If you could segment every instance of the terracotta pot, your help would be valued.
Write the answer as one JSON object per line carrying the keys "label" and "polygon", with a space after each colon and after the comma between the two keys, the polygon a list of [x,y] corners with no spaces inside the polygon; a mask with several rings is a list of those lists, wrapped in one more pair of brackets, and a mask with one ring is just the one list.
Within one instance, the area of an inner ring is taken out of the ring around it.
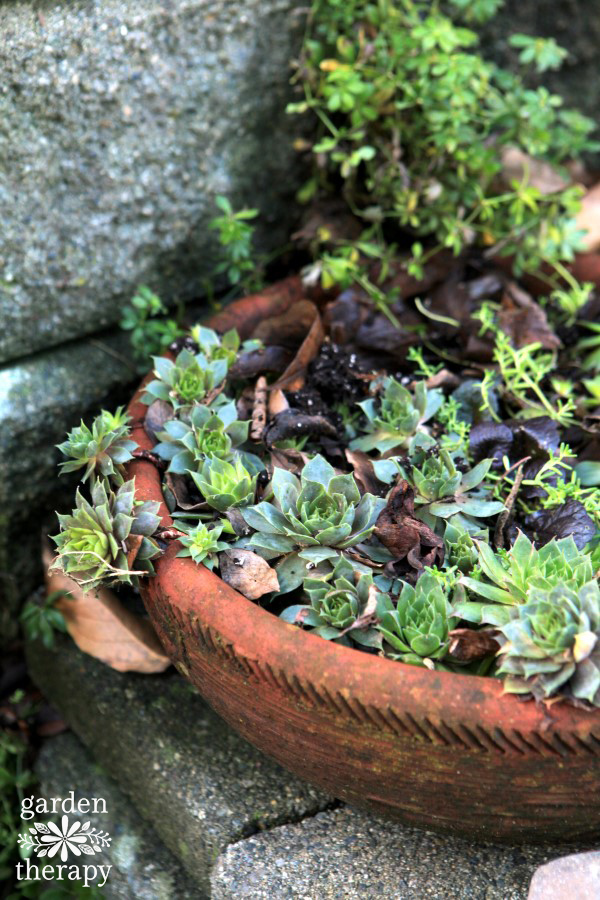
{"label": "terracotta pot", "polygon": [[[430,671],[394,662],[328,642],[284,622],[233,590],[210,571],[176,555],[179,545],[174,543],[156,565],[156,577],[148,579],[141,592],[152,621],[173,663],[227,722],[261,750],[298,775],[350,803],[391,816],[406,823],[478,839],[538,841],[577,838],[594,833],[600,825],[600,712],[588,712],[559,703],[548,710],[503,694],[501,683],[494,679]],[[153,464],[138,459],[129,466],[141,500],[162,500],[160,476]],[[147,450],[153,447],[141,424],[146,411],[137,394],[129,408],[135,423],[134,439]],[[245,301],[227,314],[246,318],[253,306]],[[162,503],[163,525],[173,524]]]}

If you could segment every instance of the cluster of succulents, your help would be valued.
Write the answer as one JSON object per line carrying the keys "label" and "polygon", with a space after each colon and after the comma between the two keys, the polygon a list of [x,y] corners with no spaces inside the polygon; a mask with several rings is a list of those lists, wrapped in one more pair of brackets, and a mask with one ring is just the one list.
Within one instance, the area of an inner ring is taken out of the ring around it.
{"label": "cluster of succulents", "polygon": [[323,559],[323,549],[344,550],[365,541],[372,533],[379,514],[386,502],[368,493],[361,495],[353,474],[339,475],[322,456],[317,454],[304,467],[299,477],[281,468],[275,468],[271,482],[273,502],[264,501],[243,510],[243,518],[255,532],[248,544],[268,559],[290,553],[301,548],[304,552],[304,558],[317,562]]}
{"label": "cluster of succulents", "polygon": [[[354,473],[335,456],[336,468],[309,433],[298,448],[292,436],[274,452],[265,442],[249,440],[251,412],[236,376],[227,376],[241,354],[256,349],[255,342],[241,343],[235,331],[221,336],[201,325],[192,330],[192,342],[175,359],[155,358],[154,377],[143,393],[144,402],[163,401],[153,454],[165,462],[180,547],[178,555],[227,576],[223,551],[256,554],[269,577],[266,593],[277,598],[281,618],[324,639],[425,668],[480,671],[450,652],[453,628],[496,635],[486,644],[501,652],[482,667],[503,678],[507,690],[546,699],[558,694],[600,707],[600,596],[591,552],[579,549],[573,535],[538,546],[521,531],[507,550],[494,550],[490,541],[499,515],[509,512],[495,488],[494,458],[473,459],[469,443],[457,431],[459,404],[448,404],[441,389],[428,389],[423,380],[406,387],[392,376],[372,380],[368,398],[349,405],[346,428]],[[88,502],[79,491],[72,515],[59,517],[58,566],[86,587],[129,581],[152,569],[152,561],[161,551],[153,536],[159,524],[157,504],[136,504],[134,481],[124,482],[125,466],[135,452],[127,418],[120,409],[113,416],[104,412],[88,428],[82,424],[59,447],[67,458],[62,471],[80,470],[93,488]],[[181,505],[176,485],[184,483],[190,502]]]}

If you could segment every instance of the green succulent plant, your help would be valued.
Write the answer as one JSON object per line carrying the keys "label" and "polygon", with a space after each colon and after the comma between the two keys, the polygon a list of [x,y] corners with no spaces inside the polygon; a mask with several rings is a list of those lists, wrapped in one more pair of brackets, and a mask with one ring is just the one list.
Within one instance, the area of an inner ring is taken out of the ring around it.
{"label": "green succulent plant", "polygon": [[455,623],[447,596],[439,580],[432,574],[426,571],[417,581],[415,587],[405,582],[397,600],[396,608],[383,613],[380,624],[376,626],[384,638],[383,648],[386,656],[407,663],[432,668],[446,655],[449,645],[449,632]]}
{"label": "green succulent plant", "polygon": [[223,524],[216,524],[211,528],[200,522],[196,527],[190,527],[187,534],[179,538],[183,548],[176,556],[181,557],[191,557],[196,564],[203,563],[205,567],[212,570],[217,562],[217,554],[228,547],[227,543],[219,540],[223,529]]}
{"label": "green succulent plant", "polygon": [[473,493],[481,484],[487,475],[492,464],[492,459],[484,459],[465,473],[458,470],[448,450],[439,449],[438,455],[428,455],[420,465],[407,465],[402,461],[396,459],[382,461],[373,465],[377,474],[392,461],[401,475],[414,489],[416,514],[434,528],[436,518],[446,519],[452,516],[460,515],[464,523],[465,517],[474,518],[488,517],[499,513],[505,508],[501,502],[487,499],[481,491]]}
{"label": "green succulent plant", "polygon": [[194,354],[186,349],[182,349],[174,361],[164,357],[153,357],[155,379],[148,384],[142,397],[142,402],[149,404],[158,399],[168,402],[177,410],[202,402],[212,390],[223,382],[226,377],[228,368],[227,360],[222,358],[209,361],[203,353]]}
{"label": "green succulent plant", "polygon": [[508,552],[495,553],[489,545],[483,542],[478,543],[478,571],[461,579],[461,583],[469,591],[493,603],[463,599],[454,605],[454,611],[462,618],[470,622],[504,625],[511,619],[510,607],[527,603],[532,589],[548,591],[557,586],[566,585],[576,590],[591,581],[594,576],[590,554],[580,551],[572,537],[553,539],[538,550],[522,532]]}
{"label": "green succulent plant", "polygon": [[195,325],[190,330],[190,335],[209,362],[221,359],[226,361],[228,368],[232,366],[240,350],[245,352],[261,348],[262,342],[258,340],[247,340],[242,343],[236,329],[232,329],[221,336],[214,330],[202,325]]}
{"label": "green succulent plant", "polygon": [[[478,548],[472,535],[462,526],[457,518],[451,518],[446,523],[444,534],[444,540],[446,553],[445,560],[446,564],[457,568],[461,573],[466,574],[470,573],[478,561]],[[477,537],[485,540],[487,536],[487,530],[477,532]]]}
{"label": "green succulent plant", "polygon": [[230,457],[233,451],[248,439],[249,421],[238,421],[235,402],[233,400],[216,408],[196,404],[185,419],[173,419],[166,422],[163,431],[157,433],[160,443],[153,448],[154,452],[163,459],[169,461],[168,471],[179,474],[183,474],[188,471],[198,470],[208,456],[226,459]]}
{"label": "green succulent plant", "polygon": [[81,480],[85,483],[91,476],[93,481],[99,477],[110,478],[119,484],[123,483],[123,465],[133,458],[133,452],[137,446],[135,442],[129,439],[130,431],[130,418],[120,406],[114,413],[103,411],[95,418],[90,427],[82,423],[68,433],[66,440],[57,446],[63,455],[69,458],[60,464],[60,475],[84,469]]}
{"label": "green succulent plant", "polygon": [[342,555],[332,571],[320,577],[307,577],[303,583],[303,588],[310,600],[310,605],[294,605],[283,611],[280,618],[292,623],[300,618],[302,625],[308,627],[316,634],[326,639],[348,644],[352,642],[369,647],[381,647],[381,636],[373,626],[386,610],[391,609],[391,602],[388,595],[377,588],[373,581],[372,572],[354,565]]}
{"label": "green succulent plant", "polygon": [[299,547],[303,549],[303,558],[318,562],[329,556],[336,557],[335,553],[323,554],[323,548],[346,549],[367,539],[371,534],[379,514],[385,505],[385,501],[370,494],[361,495],[353,475],[336,475],[334,468],[320,455],[316,455],[303,468],[300,477],[276,466],[271,482],[274,503],[263,501],[242,511],[245,522],[256,531],[248,543],[267,559],[296,551]]}
{"label": "green succulent plant", "polygon": [[198,472],[191,470],[190,474],[199,491],[210,506],[221,512],[225,512],[229,509],[247,506],[254,501],[258,473],[251,473],[244,464],[240,455],[236,453],[230,460],[224,460],[217,457],[207,457],[200,467]]}
{"label": "green succulent plant", "polygon": [[504,688],[509,693],[531,694],[538,700],[548,699],[560,692],[600,707],[600,588],[595,580],[576,588],[563,584],[547,589],[535,588],[530,591],[527,602],[511,610],[511,620],[499,628],[498,640],[501,644],[499,674],[504,675]]}
{"label": "green succulent plant", "polygon": [[77,491],[75,508],[70,515],[58,515],[61,532],[53,538],[58,548],[57,565],[88,591],[100,585],[121,582],[131,583],[136,574],[153,572],[151,560],[161,553],[151,536],[160,524],[159,502],[135,503],[135,481],[131,480],[121,485],[116,493],[109,491],[101,480],[93,484],[90,503]]}
{"label": "green succulent plant", "polygon": [[385,453],[396,448],[408,448],[411,439],[440,408],[444,399],[440,390],[428,390],[424,381],[416,382],[413,394],[390,375],[378,385],[381,389],[379,394],[359,403],[366,417],[365,435],[354,439],[350,444],[350,449],[368,452],[376,450],[380,453]]}

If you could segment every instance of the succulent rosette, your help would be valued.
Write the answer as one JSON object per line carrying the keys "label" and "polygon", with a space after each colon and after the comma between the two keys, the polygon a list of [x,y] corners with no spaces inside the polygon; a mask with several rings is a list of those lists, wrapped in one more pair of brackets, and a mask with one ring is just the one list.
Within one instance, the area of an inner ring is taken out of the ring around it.
{"label": "succulent rosette", "polygon": [[258,349],[262,346],[262,342],[258,340],[247,340],[242,343],[236,329],[232,329],[222,335],[210,328],[200,325],[194,325],[190,331],[190,335],[209,362],[220,359],[225,360],[229,368],[233,365],[240,351],[246,352]]}
{"label": "succulent rosette", "polygon": [[535,588],[530,591],[527,602],[513,609],[510,620],[499,628],[500,656],[499,673],[505,676],[504,683],[505,690],[512,693],[531,694],[538,700],[548,699],[559,693],[565,693],[600,707],[600,589],[595,579],[575,589],[562,583],[550,589]]}
{"label": "succulent rosette", "polygon": [[433,668],[446,655],[449,645],[449,632],[457,620],[453,618],[451,608],[446,594],[438,579],[429,572],[425,572],[418,580],[414,586],[404,582],[397,600],[396,608],[383,613],[381,623],[377,626],[383,637],[385,655],[406,663]]}
{"label": "succulent rosette", "polygon": [[496,554],[489,545],[482,541],[478,542],[478,572],[462,578],[461,583],[472,594],[478,595],[485,600],[465,599],[454,604],[455,613],[467,621],[480,624],[505,625],[511,617],[510,607],[525,603],[532,589],[550,590],[564,584],[575,590],[591,581],[594,576],[590,555],[579,550],[572,536],[551,541],[538,549],[521,531],[510,550],[501,554]]}
{"label": "succulent rosette", "polygon": [[352,563],[342,555],[332,570],[320,577],[309,577],[304,579],[303,588],[310,601],[310,605],[295,605],[287,608],[280,616],[284,621],[301,623],[323,638],[346,644],[354,642],[363,646],[381,648],[381,637],[373,626],[386,610],[392,608],[389,596],[374,584],[372,571]]}
{"label": "succulent rosette", "polygon": [[210,362],[203,353],[194,354],[187,349],[182,349],[174,361],[164,357],[153,357],[155,379],[148,384],[142,397],[142,402],[149,404],[158,399],[168,402],[177,410],[189,407],[196,402],[201,403],[226,379],[228,367],[227,359],[215,359]]}
{"label": "succulent rosette", "polygon": [[116,493],[108,490],[103,482],[98,481],[92,486],[91,504],[77,491],[75,508],[70,515],[58,515],[61,532],[53,538],[59,550],[56,562],[63,571],[88,591],[102,583],[109,584],[120,581],[130,583],[136,574],[153,572],[151,561],[160,551],[151,537],[160,523],[159,504],[153,501],[135,505],[135,483],[132,479],[120,486]]}
{"label": "succulent rosette", "polygon": [[357,404],[366,416],[365,435],[354,439],[350,444],[350,449],[368,452],[375,450],[382,454],[400,447],[407,448],[410,440],[441,407],[444,400],[443,394],[438,390],[428,390],[424,381],[417,382],[413,394],[393,377],[388,376],[376,387],[382,387],[379,394]]}
{"label": "succulent rosette", "polygon": [[220,512],[224,512],[230,509],[247,506],[255,500],[256,483],[258,473],[249,471],[238,453],[230,461],[220,459],[216,457],[208,457],[197,472],[192,471],[190,474],[196,486],[208,504]]}
{"label": "succulent rosette", "polygon": [[[238,421],[235,403],[233,400],[214,408],[198,404],[193,406],[188,416],[184,419],[171,419],[165,423],[164,430],[156,433],[160,442],[153,449],[156,454],[169,462],[168,471],[178,474],[184,474],[188,471],[197,471],[208,456],[226,459],[230,457],[233,451],[248,439],[249,421]],[[255,457],[260,466],[260,461]]]}
{"label": "succulent rosette", "polygon": [[317,551],[314,556],[315,561],[323,559],[322,548],[347,549],[365,540],[371,535],[379,514],[385,505],[385,501],[368,493],[361,495],[353,475],[337,475],[334,468],[321,455],[315,455],[303,468],[300,478],[285,469],[275,467],[271,483],[273,502],[264,501],[243,510],[242,515],[249,526],[256,531],[248,543],[268,559],[303,548],[305,558],[310,559],[312,547]]}
{"label": "succulent rosette", "polygon": [[179,538],[182,548],[178,553],[177,557],[191,557],[196,564],[202,564],[212,571],[218,560],[217,555],[229,546],[226,542],[219,539],[223,531],[223,525],[219,523],[209,527],[202,522],[195,526],[187,528],[187,533]]}
{"label": "succulent rosette", "polygon": [[99,477],[111,478],[122,485],[123,479],[123,465],[133,458],[133,451],[137,448],[135,442],[129,439],[130,431],[130,418],[120,406],[114,414],[104,410],[93,420],[91,428],[82,423],[68,433],[66,440],[57,446],[63,455],[69,458],[60,464],[61,475],[85,469],[81,479],[85,483],[91,476],[93,480]]}

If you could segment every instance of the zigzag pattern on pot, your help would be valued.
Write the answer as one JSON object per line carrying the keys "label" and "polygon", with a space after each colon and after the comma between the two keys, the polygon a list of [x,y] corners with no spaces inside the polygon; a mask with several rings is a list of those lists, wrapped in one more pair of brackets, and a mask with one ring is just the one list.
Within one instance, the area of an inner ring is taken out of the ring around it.
{"label": "zigzag pattern on pot", "polygon": [[212,628],[201,623],[197,616],[192,613],[185,615],[177,608],[164,603],[152,604],[154,614],[158,616],[170,635],[175,653],[186,669],[190,670],[190,659],[182,637],[185,630],[190,630],[197,637],[199,648],[208,654],[217,656],[223,665],[259,682],[265,682],[301,706],[320,709],[328,715],[351,721],[359,727],[366,727],[405,738],[437,745],[458,745],[471,751],[488,753],[569,757],[575,755],[600,756],[600,732],[590,732],[586,739],[571,733],[547,732],[529,732],[525,735],[514,728],[507,732],[497,727],[489,730],[479,726],[473,730],[461,724],[451,726],[441,720],[434,722],[426,717],[418,721],[408,712],[389,707],[384,709],[364,704],[356,698],[347,699],[338,692],[332,693],[325,686],[303,681],[256,659],[250,659],[240,654]]}

